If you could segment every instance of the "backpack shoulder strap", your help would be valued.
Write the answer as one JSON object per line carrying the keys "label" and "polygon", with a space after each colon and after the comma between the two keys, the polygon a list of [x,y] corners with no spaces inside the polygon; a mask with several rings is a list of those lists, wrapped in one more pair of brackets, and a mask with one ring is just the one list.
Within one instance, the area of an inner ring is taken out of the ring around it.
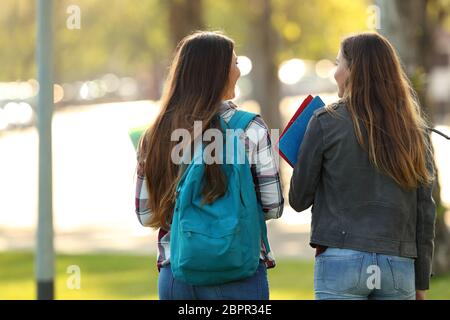
{"label": "backpack shoulder strap", "polygon": [[239,110],[238,109],[228,123],[228,127],[232,128],[233,129],[241,129],[245,131],[252,120],[256,117],[257,117],[257,114],[252,113]]}
{"label": "backpack shoulder strap", "polygon": [[[228,123],[228,127],[235,129],[241,129],[245,131],[249,125],[251,121],[255,119],[258,115],[253,113],[242,111],[236,111],[235,113]],[[265,220],[263,211],[260,204],[259,205],[261,215],[259,222],[261,227],[261,234],[263,242],[267,252],[271,252],[270,246],[267,235],[267,228]]]}

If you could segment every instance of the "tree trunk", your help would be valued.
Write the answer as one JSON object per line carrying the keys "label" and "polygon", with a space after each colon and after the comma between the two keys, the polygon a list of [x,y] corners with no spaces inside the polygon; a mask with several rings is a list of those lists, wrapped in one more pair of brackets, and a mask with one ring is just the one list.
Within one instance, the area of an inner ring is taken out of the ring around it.
{"label": "tree trunk", "polygon": [[409,76],[414,76],[417,70],[423,68],[425,64],[426,49],[423,45],[428,37],[426,10],[427,4],[427,0],[411,0],[407,1],[389,0],[382,0],[378,2],[381,9],[381,33],[388,37],[390,41],[394,44],[400,55],[407,72]]}
{"label": "tree trunk", "polygon": [[253,9],[249,13],[251,36],[249,37],[250,41],[251,55],[255,67],[252,72],[253,92],[253,96],[260,106],[262,115],[270,129],[281,129],[281,123],[279,107],[280,99],[280,90],[278,76],[278,70],[276,62],[277,43],[276,34],[271,22],[272,9],[270,0],[251,0],[248,6]]}
{"label": "tree trunk", "polygon": [[167,3],[169,7],[169,29],[172,42],[174,47],[186,36],[194,31],[204,29],[203,16],[203,6],[202,0],[168,0]]}
{"label": "tree trunk", "polygon": [[[430,103],[426,103],[425,94],[427,89],[425,79],[431,68],[430,58],[434,50],[432,41],[433,37],[431,24],[427,16],[427,12],[428,0],[411,0],[407,1],[399,0],[376,0],[381,10],[381,18],[382,26],[380,31],[391,41],[396,48],[401,58],[407,73],[412,80],[414,86],[418,93],[422,107],[430,119],[433,120],[433,109]],[[433,273],[440,274],[450,271],[450,234],[444,220],[444,210],[441,202],[439,185],[435,188],[434,197],[438,210],[436,225],[435,250],[433,265]]]}

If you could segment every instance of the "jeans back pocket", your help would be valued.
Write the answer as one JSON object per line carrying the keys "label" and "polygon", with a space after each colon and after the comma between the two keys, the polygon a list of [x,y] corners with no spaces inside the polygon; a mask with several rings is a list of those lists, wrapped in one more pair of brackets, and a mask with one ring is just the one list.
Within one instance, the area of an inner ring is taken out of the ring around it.
{"label": "jeans back pocket", "polygon": [[335,292],[344,293],[356,288],[359,286],[364,256],[362,255],[352,255],[350,256],[324,256],[320,257],[320,262],[322,265],[322,279],[326,288]]}
{"label": "jeans back pocket", "polygon": [[388,257],[388,261],[392,272],[394,286],[395,290],[405,294],[410,294],[415,292],[415,278],[414,259],[410,258],[396,257]]}

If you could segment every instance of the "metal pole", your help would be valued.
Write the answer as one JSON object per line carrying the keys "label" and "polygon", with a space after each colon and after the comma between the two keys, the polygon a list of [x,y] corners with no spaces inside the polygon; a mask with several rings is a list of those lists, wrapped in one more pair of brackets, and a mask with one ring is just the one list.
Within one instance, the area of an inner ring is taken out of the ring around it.
{"label": "metal pole", "polygon": [[52,196],[52,143],[51,128],[53,108],[53,47],[52,40],[53,34],[52,23],[53,11],[52,13],[53,0],[37,0],[37,64],[39,88],[37,111],[37,126],[39,138],[39,184],[37,240],[36,257],[37,297],[40,300],[50,300],[54,299],[54,254],[53,239]]}

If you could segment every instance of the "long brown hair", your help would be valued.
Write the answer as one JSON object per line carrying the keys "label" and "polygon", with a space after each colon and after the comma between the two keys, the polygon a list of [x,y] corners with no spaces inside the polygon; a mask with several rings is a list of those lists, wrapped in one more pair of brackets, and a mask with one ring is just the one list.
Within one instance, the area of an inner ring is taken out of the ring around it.
{"label": "long brown hair", "polygon": [[[399,58],[395,50],[386,38],[376,33],[363,33],[346,38],[341,45],[341,52],[348,64],[350,75],[347,82],[343,99],[346,103],[351,114],[359,144],[368,151],[370,160],[380,171],[385,173],[405,189],[415,188],[420,184],[427,184],[432,182],[434,173],[427,168],[426,159],[427,151],[432,153],[431,146],[427,138],[427,125],[420,108],[417,97],[403,69]],[[361,126],[365,130],[364,135]]]}
{"label": "long brown hair", "polygon": [[[202,121],[202,133],[209,128],[218,128],[217,115],[223,95],[228,86],[229,75],[234,49],[234,42],[219,32],[197,32],[183,39],[178,46],[171,66],[164,93],[161,102],[161,111],[153,126],[148,129],[141,140],[139,155],[144,164],[149,196],[148,207],[153,212],[149,225],[154,228],[161,228],[169,230],[175,202],[175,189],[181,174],[180,166],[171,160],[171,151],[179,142],[171,142],[171,133],[177,129],[185,129],[189,131],[193,141],[194,121]],[[205,203],[210,203],[225,194],[227,187],[226,177],[223,173],[219,164],[206,165],[204,180],[204,187],[203,194]]]}

